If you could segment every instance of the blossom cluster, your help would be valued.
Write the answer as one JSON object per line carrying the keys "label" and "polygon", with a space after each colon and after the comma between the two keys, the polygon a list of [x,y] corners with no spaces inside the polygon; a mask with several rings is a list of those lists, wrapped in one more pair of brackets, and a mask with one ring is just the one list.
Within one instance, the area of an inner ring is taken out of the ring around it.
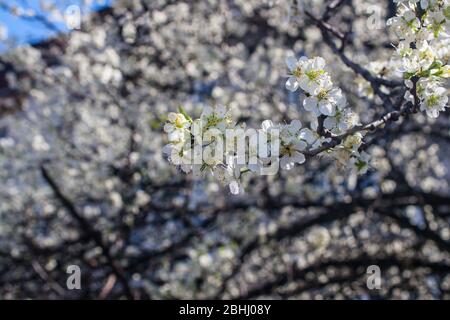
{"label": "blossom cluster", "polygon": [[[292,169],[296,163],[304,163],[306,159],[302,152],[308,147],[308,141],[312,144],[316,142],[311,130],[304,128],[299,120],[294,120],[289,124],[274,124],[269,120],[264,121],[260,130],[264,139],[253,130],[245,130],[245,124],[238,125],[232,121],[228,109],[223,106],[205,108],[198,119],[192,120],[182,108],[179,113],[170,113],[164,129],[168,136],[169,143],[162,149],[170,162],[178,166],[186,173],[193,172],[196,177],[203,176],[208,170],[221,184],[229,186],[231,193],[236,194],[240,193],[242,189],[240,180],[243,174],[251,172],[259,174],[275,174],[279,167],[286,170]],[[257,143],[247,145],[246,138],[255,139]],[[266,146],[265,150],[261,153],[261,145]],[[265,168],[275,168],[275,170],[264,171]]]}
{"label": "blossom cluster", "polygon": [[[388,24],[393,30],[400,40],[397,49],[397,53],[401,59],[401,66],[399,70],[403,75],[406,86],[410,89],[406,94],[405,98],[413,103],[420,103],[420,110],[425,112],[431,118],[437,118],[440,112],[445,110],[448,105],[448,92],[444,86],[445,82],[450,76],[450,69],[448,64],[449,50],[448,41],[450,37],[450,4],[448,0],[395,0],[398,4],[398,11],[396,16],[388,20]],[[442,46],[443,42],[447,44]]]}
{"label": "blossom cluster", "polygon": [[[298,59],[290,55],[286,60],[289,73],[285,88],[293,93],[300,89],[303,93],[303,108],[315,118],[309,128],[302,128],[302,123],[298,120],[294,120],[289,123],[275,124],[270,120],[263,121],[260,131],[271,137],[266,142],[270,143],[262,154],[258,145],[252,145],[240,154],[233,148],[228,148],[247,135],[243,130],[228,134],[227,130],[239,128],[244,129],[246,124],[238,125],[234,123],[227,108],[222,106],[205,109],[199,119],[193,120],[182,109],[179,114],[171,113],[164,129],[168,133],[169,144],[163,149],[169,160],[186,172],[192,172],[200,176],[209,169],[217,180],[229,186],[232,193],[237,194],[242,191],[241,180],[244,173],[250,172],[263,175],[263,169],[268,166],[290,170],[297,164],[303,164],[310,155],[325,155],[334,160],[337,165],[359,174],[365,174],[370,167],[371,159],[368,153],[363,151],[363,139],[366,132],[360,125],[358,116],[347,104],[347,100],[341,89],[334,85],[330,75],[326,70],[326,61],[321,57],[302,57]],[[450,7],[447,0],[395,0],[398,6],[398,14],[386,22],[393,30],[400,40],[396,50],[402,66],[397,70],[404,76],[407,92],[404,98],[432,118],[436,118],[447,106],[448,98],[444,82],[450,77],[448,43],[450,32]],[[271,171],[272,175],[279,171]]]}
{"label": "blossom cluster", "polygon": [[[324,127],[328,134],[340,135],[359,124],[358,117],[347,105],[347,101],[340,88],[335,87],[328,72],[325,69],[326,63],[324,59],[320,57],[310,59],[303,57],[297,60],[293,57],[287,57],[286,62],[290,72],[290,75],[286,83],[286,88],[291,91],[295,91],[299,88],[303,90],[306,96],[303,102],[304,108],[318,117],[322,117]],[[367,172],[370,160],[368,154],[359,152],[362,142],[363,132],[359,132],[345,138],[344,141],[337,146],[328,150],[328,154],[337,161],[338,164],[356,171],[363,174]],[[317,141],[315,147],[319,147],[324,142],[328,142],[330,138],[325,138],[324,135],[317,131],[318,123],[313,123],[313,128],[315,128]]]}
{"label": "blossom cluster", "polygon": [[[245,131],[246,125],[234,123],[227,108],[222,106],[204,108],[200,118],[193,120],[181,107],[179,113],[170,113],[164,129],[168,136],[168,142],[163,151],[170,162],[178,166],[186,173],[192,172],[197,176],[201,176],[208,171],[221,183],[229,186],[231,193],[236,194],[242,192],[241,177],[246,173],[253,173],[261,175],[278,173],[278,167],[284,170],[291,170],[297,164],[303,164],[306,160],[305,154],[310,154],[331,141],[331,137],[341,135],[358,124],[358,116],[347,107],[346,99],[341,89],[334,86],[330,76],[325,70],[325,60],[320,57],[310,58],[302,57],[298,60],[293,57],[287,57],[286,63],[290,73],[286,86],[288,90],[294,91],[301,87],[306,96],[303,103],[306,110],[318,118],[322,118],[325,135],[319,130],[318,120],[314,121],[309,128],[303,128],[300,120],[294,120],[289,123],[274,124],[271,120],[264,120],[259,131],[263,133],[264,140],[259,134],[256,138],[256,131],[248,134],[249,130]],[[359,173],[365,173],[370,165],[368,154],[359,152],[362,142],[363,133],[359,132],[348,136],[339,144],[332,148],[324,148],[328,155],[344,167],[349,167]],[[233,146],[240,142],[244,144],[244,154],[240,154]],[[246,148],[246,136],[257,139],[257,144],[251,144]],[[276,170],[263,171],[269,167]],[[261,144],[266,148],[261,152]]]}

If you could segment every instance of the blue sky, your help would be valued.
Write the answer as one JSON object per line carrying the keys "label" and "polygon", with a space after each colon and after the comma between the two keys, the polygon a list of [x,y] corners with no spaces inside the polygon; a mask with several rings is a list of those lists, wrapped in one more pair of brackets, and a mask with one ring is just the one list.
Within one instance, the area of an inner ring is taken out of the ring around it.
{"label": "blue sky", "polygon": [[[8,38],[16,41],[18,45],[26,43],[30,43],[37,42],[52,36],[56,32],[51,31],[40,23],[35,21],[24,20],[23,18],[17,17],[2,9],[0,5],[0,24],[5,26],[8,30]],[[62,12],[71,5],[77,5],[82,8],[81,4],[87,1],[77,0],[0,0],[0,4],[4,3],[9,6],[28,7],[33,9],[42,14],[42,11],[40,5],[41,2],[46,2],[56,4],[58,8],[62,9]],[[83,15],[93,11],[109,5],[115,0],[92,0],[93,4],[85,8]],[[67,27],[63,22],[57,25],[62,32],[68,32]],[[0,43],[0,50],[4,50],[5,46]]]}

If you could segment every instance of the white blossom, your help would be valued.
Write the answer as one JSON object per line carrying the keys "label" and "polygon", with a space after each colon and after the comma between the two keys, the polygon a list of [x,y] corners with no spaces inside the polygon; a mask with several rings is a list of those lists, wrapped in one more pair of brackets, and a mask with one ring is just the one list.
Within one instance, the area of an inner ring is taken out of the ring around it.
{"label": "white blossom", "polygon": [[444,111],[447,106],[448,100],[447,90],[446,89],[435,84],[431,83],[432,84],[428,84],[420,96],[421,96],[421,101],[420,110],[425,111],[427,115],[431,118],[437,118],[440,111]]}
{"label": "white blossom", "polygon": [[337,88],[331,88],[331,82],[326,85],[329,87],[324,87],[318,94],[317,96],[312,96],[305,98],[303,104],[306,110],[309,111],[314,112],[316,116],[320,116],[322,114],[328,116],[334,116],[336,113],[336,108],[340,109],[344,107],[347,99],[343,95],[341,90]]}
{"label": "white blossom", "polygon": [[324,121],[324,127],[334,133],[339,134],[344,132],[350,129],[359,124],[359,120],[357,114],[353,112],[349,107],[344,109],[338,109],[334,115],[326,118]]}

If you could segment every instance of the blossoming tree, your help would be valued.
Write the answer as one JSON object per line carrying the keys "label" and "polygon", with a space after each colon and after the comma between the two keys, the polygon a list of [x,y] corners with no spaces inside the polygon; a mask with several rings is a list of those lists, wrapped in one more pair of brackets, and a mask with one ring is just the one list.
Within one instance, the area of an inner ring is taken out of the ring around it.
{"label": "blossoming tree", "polygon": [[[79,29],[38,44],[16,47],[0,55],[0,297],[5,298],[337,298],[448,298],[450,285],[449,155],[450,131],[448,107],[449,1],[381,1],[331,0],[327,1],[193,0],[118,1],[112,7],[85,17]],[[247,147],[243,155],[228,148],[253,129],[267,138],[266,153]],[[14,9],[21,18],[51,27],[57,14],[36,13]],[[366,286],[366,269],[373,264],[382,269],[382,288],[374,291]],[[79,265],[82,275],[81,290],[66,289],[67,267]],[[275,174],[262,174],[263,169],[273,166],[281,169]]]}

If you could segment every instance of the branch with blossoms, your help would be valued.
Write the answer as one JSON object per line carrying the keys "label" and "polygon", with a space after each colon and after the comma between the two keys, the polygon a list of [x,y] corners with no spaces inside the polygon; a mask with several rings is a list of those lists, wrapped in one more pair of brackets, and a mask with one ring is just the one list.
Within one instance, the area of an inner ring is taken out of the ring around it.
{"label": "branch with blossoms", "polygon": [[[346,36],[327,22],[330,16],[345,1],[333,1],[333,9],[327,10],[320,20],[305,9],[305,15],[319,27],[326,43],[349,68],[369,82],[375,93],[383,102],[389,112],[370,123],[360,124],[358,115],[348,104],[342,90],[333,83],[331,76],[326,70],[326,61],[321,57],[302,57],[298,59],[292,56],[286,58],[289,76],[286,82],[286,89],[292,92],[301,90],[305,96],[303,103],[305,110],[313,115],[315,119],[308,128],[303,128],[299,119],[287,124],[274,124],[269,119],[263,122],[260,130],[265,134],[277,133],[276,137],[264,138],[264,142],[271,142],[270,148],[266,145],[263,153],[259,147],[244,148],[244,156],[233,148],[223,151],[223,139],[227,145],[246,140],[245,124],[235,124],[227,108],[221,106],[205,109],[200,118],[194,120],[182,109],[177,113],[170,113],[164,129],[168,134],[169,143],[163,150],[169,160],[187,173],[192,172],[201,177],[208,171],[222,184],[229,185],[231,193],[238,194],[243,191],[241,179],[244,174],[251,173],[263,175],[262,170],[268,166],[280,167],[284,170],[291,170],[295,165],[305,163],[306,157],[327,156],[340,166],[358,174],[365,174],[370,167],[371,156],[363,150],[364,139],[366,135],[401,117],[421,111],[431,118],[437,118],[440,112],[446,109],[448,101],[447,90],[444,86],[450,75],[447,57],[439,51],[446,44],[450,34],[450,7],[447,0],[420,1],[416,0],[397,0],[398,14],[387,21],[387,25],[398,35],[399,42],[396,46],[396,57],[402,64],[397,70],[403,77],[406,92],[404,98],[393,104],[390,96],[382,88],[392,88],[402,86],[401,82],[376,77],[368,70],[350,60],[344,53]],[[337,47],[331,36],[341,39],[341,48]],[[201,162],[194,163],[194,158],[202,157]],[[233,135],[228,134],[229,130],[235,130]],[[201,138],[206,135],[210,138],[205,140]]]}

